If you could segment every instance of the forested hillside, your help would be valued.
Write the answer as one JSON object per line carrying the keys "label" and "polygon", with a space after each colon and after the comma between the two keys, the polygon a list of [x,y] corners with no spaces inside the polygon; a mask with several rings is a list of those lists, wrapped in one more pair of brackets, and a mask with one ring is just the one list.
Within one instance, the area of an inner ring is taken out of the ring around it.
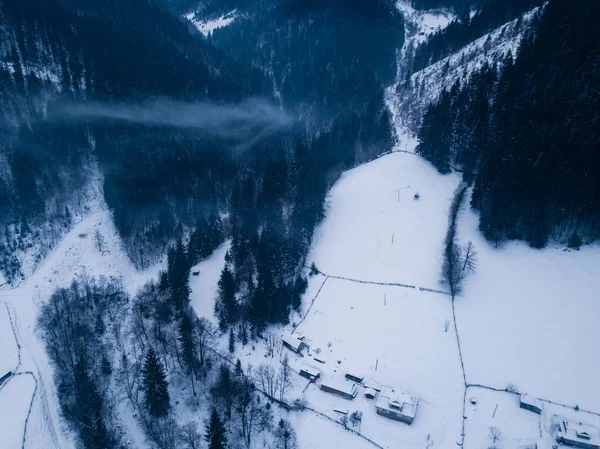
{"label": "forested hillside", "polygon": [[[1,3],[2,55],[0,97],[2,105],[0,196],[1,223],[5,229],[1,244],[8,251],[3,251],[2,269],[9,279],[20,274],[19,262],[13,255],[29,245],[40,245],[42,255],[70,224],[74,213],[82,213],[85,201],[79,194],[90,179],[90,172],[98,166],[104,178],[106,199],[119,223],[137,221],[143,232],[148,232],[160,223],[145,224],[162,211],[149,209],[151,199],[167,201],[172,192],[171,177],[163,171],[163,186],[155,182],[157,168],[168,169],[174,160],[187,160],[190,169],[201,166],[203,161],[223,157],[223,141],[209,145],[198,143],[194,133],[137,124],[83,119],[82,114],[91,112],[86,105],[104,105],[114,101],[139,102],[143,99],[168,97],[188,101],[236,101],[261,92],[261,76],[236,65],[206,43],[196,39],[180,21],[142,0],[119,2],[109,6],[103,2],[81,1],[68,2],[28,0],[21,2],[5,1]],[[206,189],[215,189],[215,183],[197,175],[196,179]],[[145,208],[134,210],[138,200],[143,200]],[[190,155],[189,147],[204,148]],[[188,191],[198,191],[198,186],[185,186]],[[138,257],[140,264],[149,263]]]}
{"label": "forested hillside", "polygon": [[523,239],[535,247],[544,247],[551,239],[566,242],[573,247],[598,239],[600,232],[600,153],[598,149],[598,107],[600,103],[600,76],[597,68],[600,61],[600,51],[595,34],[595,24],[600,17],[600,6],[596,2],[551,0],[545,8],[538,26],[531,31],[520,49],[516,59],[507,58],[499,73],[488,66],[467,82],[444,93],[436,104],[431,106],[425,115],[419,135],[421,143],[416,150],[436,165],[441,172],[448,172],[453,166],[461,170],[466,181],[474,183],[472,206],[480,212],[480,228],[487,238],[498,243],[505,239]]}
{"label": "forested hillside", "polygon": [[544,3],[540,0],[486,0],[472,16],[468,11],[446,27],[431,36],[416,49],[412,69],[413,73],[439,61],[461,48],[481,37],[503,24],[519,17],[524,13]]}

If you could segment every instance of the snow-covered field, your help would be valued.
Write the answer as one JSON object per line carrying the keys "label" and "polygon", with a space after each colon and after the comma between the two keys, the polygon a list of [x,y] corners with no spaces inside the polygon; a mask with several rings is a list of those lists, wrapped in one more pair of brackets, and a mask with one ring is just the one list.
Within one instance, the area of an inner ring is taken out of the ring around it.
{"label": "snow-covered field", "polygon": [[[332,189],[327,201],[325,221],[317,229],[309,257],[324,273],[374,281],[396,282],[437,289],[438,273],[441,264],[441,243],[447,230],[447,212],[453,192],[459,182],[458,176],[440,176],[434,167],[415,155],[400,153],[394,153],[345,173]],[[414,194],[419,193],[420,198],[415,201]]]}
{"label": "snow-covered field", "polygon": [[8,306],[9,305],[0,303],[0,377],[9,372],[10,371],[14,371],[18,366],[18,348],[13,335]]}
{"label": "snow-covered field", "polygon": [[[555,247],[537,251],[515,242],[496,250],[477,232],[477,216],[465,209],[459,219],[459,238],[462,243],[473,241],[480,255],[477,273],[468,279],[464,296],[456,299],[456,313],[468,382],[504,388],[510,383],[535,396],[600,412],[600,392],[596,381],[600,358],[596,350],[600,343],[600,330],[594,324],[600,313],[600,276],[600,248],[596,245],[577,252]],[[365,384],[403,386],[420,398],[416,419],[410,427],[375,415],[371,401],[358,397],[352,403],[310,387],[304,396],[309,405],[335,418],[333,408],[343,406],[350,410],[361,409],[364,414],[361,432],[384,447],[411,446],[450,447],[459,442],[463,385],[453,329],[444,330],[445,319],[453,320],[448,296],[399,287],[357,283],[329,277],[297,332],[324,350],[319,356],[328,363],[315,365],[326,375],[341,374],[349,367],[366,375]],[[358,279],[436,287],[441,263],[441,246],[446,227],[448,203],[459,178],[455,175],[441,176],[423,159],[410,154],[395,153],[345,173],[331,191],[325,220],[319,227],[308,259],[326,274]],[[542,417],[520,409],[516,395],[469,388],[467,394],[478,398],[476,407],[467,402],[465,447],[474,449],[490,443],[489,428],[496,425],[504,434],[498,448],[514,448],[532,441],[543,441],[549,448],[552,443],[551,423],[555,414],[598,426],[600,417],[545,403]],[[313,276],[302,306],[306,312],[325,276]],[[420,201],[413,200],[414,191],[420,191]]]}
{"label": "snow-covered field", "polygon": [[[0,390],[0,447],[8,449],[17,448],[21,448],[23,439],[24,425],[30,403],[35,387],[35,382],[33,377],[26,375],[16,376],[3,386]],[[49,448],[54,446],[37,445],[34,447],[45,447]]]}
{"label": "snow-covered field", "polygon": [[478,383],[486,383],[502,388],[509,383],[517,385],[520,390],[548,399],[600,412],[600,390],[597,373],[600,368],[600,329],[597,322],[600,315],[600,249],[598,245],[584,247],[579,251],[565,251],[564,247],[535,250],[522,243],[511,242],[498,249],[484,240],[477,230],[477,215],[465,209],[459,221],[459,237],[462,242],[472,240],[478,251],[479,263],[477,273],[467,280],[464,296],[456,299],[457,317],[462,339],[468,381]]}

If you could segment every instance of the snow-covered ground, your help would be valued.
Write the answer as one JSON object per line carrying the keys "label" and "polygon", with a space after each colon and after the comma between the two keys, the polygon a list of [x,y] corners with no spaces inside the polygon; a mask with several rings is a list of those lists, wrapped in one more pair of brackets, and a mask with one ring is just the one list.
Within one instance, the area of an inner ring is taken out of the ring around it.
{"label": "snow-covered ground", "polygon": [[[101,276],[121,279],[127,292],[132,294],[149,279],[156,276],[160,267],[159,265],[145,272],[137,272],[120,246],[120,240],[112,223],[111,214],[107,211],[99,211],[82,220],[65,236],[31,276],[14,289],[0,289],[0,302],[8,304],[14,321],[18,339],[21,346],[21,359],[20,372],[31,371],[37,380],[38,386],[34,399],[30,418],[27,425],[26,448],[56,448],[63,449],[75,447],[73,441],[66,433],[59,417],[59,404],[54,388],[51,366],[43,345],[36,332],[36,322],[40,306],[51,294],[55,288],[68,286],[78,275]],[[6,321],[1,317],[2,335],[9,333],[12,340],[2,341],[2,351],[9,351],[13,344],[12,330],[6,330]],[[0,398],[0,415],[12,414],[13,404]],[[103,237],[104,246],[100,252],[95,245],[94,234],[97,229]],[[15,381],[30,376],[15,376],[5,383],[3,390],[10,387]],[[4,445],[4,438],[0,447],[10,449],[22,446]],[[29,405],[31,395],[22,399]],[[5,304],[0,304],[1,309],[6,309]],[[22,436],[24,421],[20,426]]]}
{"label": "snow-covered ground", "polygon": [[13,335],[12,325],[11,324],[8,305],[0,303],[0,378],[5,374],[18,368],[18,348]]}
{"label": "snow-covered ground", "polygon": [[[24,427],[25,420],[29,409],[31,399],[35,389],[35,381],[33,377],[28,375],[20,375],[13,378],[0,389],[0,447],[9,449],[22,447]],[[55,446],[47,445],[38,445],[34,447],[44,447],[49,448]]]}
{"label": "snow-covered ground", "polygon": [[429,35],[449,25],[455,17],[451,12],[439,9],[424,11],[414,9],[406,0],[397,0],[396,5],[397,9],[401,12],[408,26],[412,28],[412,32],[407,37],[411,45],[417,45],[427,39]]}
{"label": "snow-covered ground", "polygon": [[541,250],[535,250],[520,242],[511,242],[498,249],[483,239],[477,229],[478,217],[471,211],[465,210],[459,220],[459,237],[462,242],[473,241],[478,252],[478,272],[467,280],[464,296],[456,299],[457,317],[463,343],[468,382],[485,383],[502,388],[511,382],[521,390],[540,397],[600,412],[600,391],[597,374],[600,367],[600,328],[597,321],[600,314],[600,245],[586,246],[579,251],[566,251],[564,247],[551,247]]}
{"label": "snow-covered ground", "polygon": [[196,12],[191,12],[186,14],[185,17],[189,21],[206,37],[213,31],[216,29],[225,27],[229,25],[236,19],[238,11],[234,10],[217,18],[205,20],[199,18]]}
{"label": "snow-covered ground", "polygon": [[[411,154],[394,153],[343,174],[329,194],[326,207],[326,218],[316,231],[309,259],[315,262],[318,268],[328,274],[375,281],[395,282],[432,288],[437,288],[438,272],[441,265],[441,243],[447,230],[447,212],[453,192],[460,180],[456,175],[440,176],[434,167],[419,157]],[[418,191],[420,198],[415,201],[414,196]]]}
{"label": "snow-covered ground", "polygon": [[[446,228],[448,204],[459,179],[456,175],[441,176],[424,160],[412,154],[394,153],[345,173],[330,192],[326,218],[317,230],[309,258],[325,274],[312,277],[302,307],[307,316],[296,331],[322,350],[318,357],[327,363],[320,364],[306,357],[300,360],[320,369],[324,376],[341,375],[348,369],[364,373],[366,385],[404,387],[420,398],[416,419],[410,427],[375,415],[372,402],[360,396],[351,402],[309,387],[304,396],[309,406],[335,418],[334,407],[364,411],[361,432],[385,448],[401,446],[452,447],[460,440],[463,383],[453,325],[445,332],[446,320],[453,321],[449,296],[400,287],[360,283],[329,277],[313,302],[327,274],[367,281],[402,283],[436,288],[441,262],[441,247]],[[535,251],[518,242],[496,249],[485,241],[477,230],[477,215],[466,209],[459,218],[459,238],[462,243],[473,241],[479,254],[479,268],[466,282],[464,295],[455,301],[467,382],[505,388],[510,382],[533,396],[600,412],[600,392],[596,380],[600,359],[596,349],[600,344],[600,331],[595,322],[600,310],[597,293],[600,289],[600,246],[594,246],[571,252],[558,247]],[[506,449],[537,441],[544,447],[551,447],[554,414],[598,426],[600,417],[545,402],[542,417],[520,409],[516,395],[469,387],[466,397],[475,396],[478,405],[467,404],[465,449],[490,446],[489,428],[496,425],[504,435],[495,446]],[[422,195],[418,202],[412,198],[416,190]]]}
{"label": "snow-covered ground", "polygon": [[228,241],[218,247],[213,254],[195,266],[190,269],[191,273],[198,271],[199,275],[190,274],[190,286],[191,290],[190,303],[196,313],[200,317],[204,317],[215,324],[218,324],[214,314],[214,306],[216,297],[218,293],[218,282],[220,275],[225,263],[225,256],[230,247],[230,242]]}

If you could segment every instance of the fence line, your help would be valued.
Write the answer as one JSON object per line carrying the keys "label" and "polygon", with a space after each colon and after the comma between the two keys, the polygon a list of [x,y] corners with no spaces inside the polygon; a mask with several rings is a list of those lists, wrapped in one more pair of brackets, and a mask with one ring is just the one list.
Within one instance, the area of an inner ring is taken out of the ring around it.
{"label": "fence line", "polygon": [[342,427],[346,430],[358,436],[380,449],[384,449],[384,447],[380,445],[366,436],[359,432],[349,427],[345,426],[340,422],[321,412],[306,406],[305,405],[304,410],[308,410],[320,416],[333,422]]}
{"label": "fence line", "polygon": [[[301,325],[308,315],[314,304],[322,289],[326,283],[330,276],[325,275],[325,279],[318,290],[315,296],[312,300],[310,305],[307,311],[297,325],[293,328],[293,332],[295,332],[300,325]],[[322,275],[323,273],[318,272]]]}
{"label": "fence line", "polygon": [[450,293],[449,292],[433,289],[423,287],[419,287],[420,292],[421,291],[425,291],[429,292],[442,294],[446,295],[450,295]]}

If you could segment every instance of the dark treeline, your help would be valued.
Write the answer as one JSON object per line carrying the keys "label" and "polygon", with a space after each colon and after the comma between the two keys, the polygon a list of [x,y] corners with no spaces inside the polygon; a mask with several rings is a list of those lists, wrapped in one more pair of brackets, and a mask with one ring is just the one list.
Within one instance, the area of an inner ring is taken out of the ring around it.
{"label": "dark treeline", "polygon": [[435,33],[426,41],[417,47],[414,58],[412,71],[416,72],[443,59],[468,44],[481,37],[505,23],[520,17],[524,12],[528,11],[541,4],[542,0],[486,0],[471,18],[468,10],[443,29]]}
{"label": "dark treeline", "polygon": [[600,59],[600,50],[595,35],[595,24],[600,16],[600,4],[584,1],[551,0],[546,7],[538,25],[524,41],[514,62],[509,57],[499,72],[487,66],[467,82],[443,93],[437,104],[431,106],[425,114],[420,132],[420,144],[417,151],[432,162],[443,173],[454,167],[461,169],[465,180],[474,183],[472,205],[480,214],[480,229],[488,239],[497,242],[507,239],[523,239],[535,247],[543,247],[552,239],[567,242],[574,247],[596,240],[600,234],[600,153],[598,149],[599,134],[600,74],[597,69]]}

